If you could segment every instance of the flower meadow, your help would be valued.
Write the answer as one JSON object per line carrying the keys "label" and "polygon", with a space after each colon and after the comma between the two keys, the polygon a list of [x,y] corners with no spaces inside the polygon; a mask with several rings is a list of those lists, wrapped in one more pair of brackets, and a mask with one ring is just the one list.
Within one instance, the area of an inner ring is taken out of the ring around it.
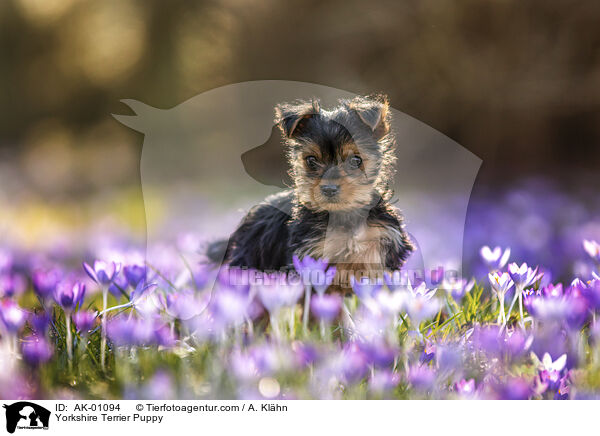
{"label": "flower meadow", "polygon": [[600,398],[600,244],[594,239],[578,239],[576,257],[568,259],[581,274],[566,275],[567,268],[556,272],[545,265],[531,264],[531,255],[516,239],[514,246],[481,246],[466,255],[474,277],[424,281],[408,277],[404,271],[389,272],[374,280],[351,280],[352,290],[342,295],[330,287],[337,270],[325,259],[297,258],[288,272],[267,273],[212,265],[167,244],[149,261],[146,252],[124,243],[109,252],[89,247],[84,258],[56,252],[32,252],[12,246],[0,246],[0,398],[127,399],[581,399]]}

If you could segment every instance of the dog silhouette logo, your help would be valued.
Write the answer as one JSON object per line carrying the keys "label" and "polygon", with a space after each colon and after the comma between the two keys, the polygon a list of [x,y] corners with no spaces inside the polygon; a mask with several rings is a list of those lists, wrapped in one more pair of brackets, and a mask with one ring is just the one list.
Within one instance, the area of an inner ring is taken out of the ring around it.
{"label": "dog silhouette logo", "polygon": [[[181,252],[179,241],[173,237],[173,223],[183,234],[227,237],[233,233],[248,209],[268,196],[289,187],[288,168],[278,129],[274,125],[274,107],[281,103],[316,97],[325,108],[335,107],[341,99],[351,99],[357,96],[347,91],[310,83],[266,80],[233,84],[202,93],[170,109],[159,109],[134,100],[122,100],[133,111],[134,115],[112,115],[121,123],[145,135],[140,162],[140,175],[146,215],[146,260],[153,265],[163,264],[166,247],[175,247]],[[395,173],[391,185],[394,195],[392,203],[402,211],[411,240],[418,248],[403,268],[416,271],[437,271],[440,266],[461,276],[464,226],[472,187],[482,162],[479,158],[443,134],[402,112],[390,107],[393,131],[397,141]],[[218,214],[211,198],[218,197],[235,204],[234,210],[227,214]],[[170,186],[175,187],[168,196],[155,195]],[[196,251],[185,254],[188,263],[194,263]],[[216,270],[208,281],[216,280]]]}
{"label": "dog silhouette logo", "polygon": [[2,406],[6,409],[6,428],[9,433],[14,433],[16,429],[48,429],[51,412],[45,408],[34,403],[24,401]]}

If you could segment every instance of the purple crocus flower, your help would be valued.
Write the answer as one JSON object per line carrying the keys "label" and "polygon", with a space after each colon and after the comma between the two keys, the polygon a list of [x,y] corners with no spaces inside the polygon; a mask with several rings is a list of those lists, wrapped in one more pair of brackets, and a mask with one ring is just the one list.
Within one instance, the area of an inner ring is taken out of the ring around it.
{"label": "purple crocus flower", "polygon": [[12,268],[13,262],[13,257],[9,250],[4,248],[0,248],[0,273],[3,273],[8,271]]}
{"label": "purple crocus flower", "polygon": [[108,288],[108,290],[117,300],[121,298],[124,294],[129,285],[129,281],[127,279],[124,275],[117,275],[111,283]]}
{"label": "purple crocus flower", "polygon": [[86,287],[83,283],[69,279],[57,284],[54,295],[55,301],[66,311],[70,311],[77,310],[81,305],[85,296]]}
{"label": "purple crocus flower", "polygon": [[150,400],[171,400],[176,398],[176,394],[172,377],[164,370],[158,370],[148,382],[142,391],[142,398]]}
{"label": "purple crocus flower", "polygon": [[99,260],[96,260],[93,265],[93,267],[88,264],[84,262],[83,267],[86,272],[92,280],[101,285],[110,285],[121,270],[121,264],[114,262],[107,262]]}
{"label": "purple crocus flower", "polygon": [[301,282],[290,282],[285,274],[273,274],[264,276],[264,283],[257,286],[257,292],[261,302],[269,312],[271,314],[275,313],[284,307],[290,307],[296,304],[303,292],[304,288]]}
{"label": "purple crocus flower", "polygon": [[197,270],[193,271],[193,278],[195,285],[196,289],[201,290],[205,288],[215,277],[217,273],[213,265],[200,265]]}
{"label": "purple crocus flower", "polygon": [[339,363],[340,365],[339,370],[339,374],[342,379],[348,383],[355,383],[363,378],[367,370],[368,358],[356,343],[350,343],[345,345],[340,357]]}
{"label": "purple crocus flower", "polygon": [[23,293],[26,289],[27,284],[24,277],[18,274],[10,273],[4,273],[0,275],[0,297],[7,297],[11,298],[15,296]]}
{"label": "purple crocus flower", "polygon": [[360,349],[361,349],[371,365],[380,368],[391,367],[398,354],[397,348],[388,344],[387,342],[381,339],[374,339],[376,340],[365,342],[361,341],[357,343]]}
{"label": "purple crocus flower", "polygon": [[570,328],[577,328],[581,327],[587,318],[589,306],[594,304],[590,299],[591,294],[587,288],[583,288],[584,284],[577,283],[564,292],[562,284],[554,285],[551,284],[542,289],[541,292],[529,292],[525,297],[525,305],[532,316],[540,320],[560,323],[565,322]]}
{"label": "purple crocus flower", "polygon": [[34,290],[41,299],[45,299],[53,295],[56,287],[63,277],[62,271],[57,268],[53,268],[46,270],[35,270],[32,274],[32,281]]}
{"label": "purple crocus flower", "polygon": [[517,377],[515,378],[511,378],[503,383],[497,382],[493,384],[493,389],[498,399],[505,400],[528,400],[532,393],[532,389],[529,383],[523,379]]}
{"label": "purple crocus flower", "polygon": [[566,376],[562,378],[561,377],[556,393],[554,397],[555,400],[568,400],[570,397],[570,384],[567,377]]}
{"label": "purple crocus flower", "polygon": [[207,298],[190,290],[185,290],[168,294],[166,298],[167,310],[170,315],[178,319],[187,320],[199,314],[207,307],[208,303]]}
{"label": "purple crocus flower", "polygon": [[426,339],[424,349],[420,356],[419,361],[421,364],[426,364],[430,362],[434,359],[436,350],[436,344],[431,341]]}
{"label": "purple crocus flower", "polygon": [[337,272],[337,268],[335,266],[331,266],[322,274],[318,274],[316,279],[311,278],[311,283],[317,294],[323,295],[333,282]]}
{"label": "purple crocus flower", "polygon": [[468,281],[465,279],[458,279],[460,280],[448,281],[444,281],[441,286],[443,290],[444,289],[451,295],[454,300],[460,303],[466,294],[471,291],[475,284],[475,278]]}
{"label": "purple crocus flower", "polygon": [[301,259],[296,255],[294,255],[292,260],[295,269],[303,278],[310,279],[312,271],[324,272],[328,265],[328,259],[315,259],[310,256],[306,256]]}
{"label": "purple crocus flower", "polygon": [[561,321],[565,318],[569,308],[568,302],[563,297],[563,289],[562,284],[554,285],[550,284],[540,292],[526,291],[524,295],[524,304],[528,311],[534,318],[546,321]]}
{"label": "purple crocus flower", "polygon": [[408,282],[408,274],[403,271],[393,271],[392,273],[384,272],[384,281],[389,290],[393,292],[400,290],[406,289]]}
{"label": "purple crocus flower", "polygon": [[155,327],[154,336],[153,340],[155,345],[163,347],[172,347],[176,344],[177,338],[171,328],[167,324],[163,323],[156,319],[154,322]]}
{"label": "purple crocus flower", "polygon": [[540,377],[543,382],[548,384],[549,388],[553,390],[558,388],[559,383],[562,377],[562,370],[564,369],[567,362],[567,356],[565,353],[553,361],[551,356],[549,353],[545,353],[542,359],[540,369]]}
{"label": "purple crocus flower", "polygon": [[285,358],[289,356],[286,351],[285,356],[280,348],[271,343],[260,343],[262,344],[252,346],[249,351],[249,353],[261,375],[272,375],[284,368],[286,364]]}
{"label": "purple crocus flower", "polygon": [[357,279],[353,276],[350,276],[350,282],[352,287],[355,293],[360,300],[366,300],[375,297],[375,296],[383,286],[382,281],[378,279],[372,280],[368,277],[364,276]]}
{"label": "purple crocus flower", "polygon": [[434,387],[435,379],[435,372],[427,366],[411,366],[408,371],[408,379],[412,386],[417,390],[423,392],[430,391]]}
{"label": "purple crocus flower", "polygon": [[221,288],[215,293],[213,310],[217,321],[224,327],[230,325],[236,326],[244,322],[248,314],[251,301],[249,296],[230,288]]}
{"label": "purple crocus flower", "polygon": [[431,300],[434,296],[438,288],[428,289],[426,282],[421,282],[415,289],[409,282],[409,291],[413,297],[421,297],[427,300]]}
{"label": "purple crocus flower", "polygon": [[131,345],[134,343],[132,331],[133,331],[133,324],[137,321],[133,320],[128,320],[123,317],[117,317],[110,320],[107,324],[107,334],[110,339],[118,346]]}
{"label": "purple crocus flower", "polygon": [[488,277],[493,290],[497,294],[498,298],[503,300],[506,293],[514,284],[509,274],[505,273],[500,274],[496,272],[488,274]]}
{"label": "purple crocus flower", "polygon": [[589,301],[591,308],[596,310],[600,309],[600,280],[594,279],[589,282],[588,290],[587,294],[587,298]]}
{"label": "purple crocus flower", "polygon": [[418,287],[413,289],[409,283],[409,298],[406,299],[405,307],[409,316],[413,323],[417,326],[424,320],[430,318],[438,312],[440,308],[440,303],[437,299],[433,298],[437,290],[438,289],[428,289],[425,282],[422,282]]}
{"label": "purple crocus flower", "polygon": [[520,267],[517,263],[512,263],[508,265],[508,272],[516,287],[522,289],[526,288],[531,286],[541,278],[542,274],[538,274],[538,268],[532,269],[525,263],[522,263]]}
{"label": "purple crocus flower", "polygon": [[498,299],[500,304],[498,320],[498,323],[502,322],[505,325],[507,321],[505,312],[504,305],[505,296],[507,292],[514,284],[514,283],[507,272],[500,274],[497,272],[493,272],[488,275],[489,280],[491,284],[492,288]]}
{"label": "purple crocus flower", "polygon": [[458,394],[465,397],[470,397],[474,395],[476,390],[475,385],[475,379],[471,379],[467,380],[463,379],[455,384],[455,389]]}
{"label": "purple crocus flower", "polygon": [[134,288],[136,288],[138,284],[146,279],[147,269],[145,266],[132,264],[134,265],[126,265],[123,269],[123,274],[129,284]]}
{"label": "purple crocus flower", "polygon": [[311,311],[315,317],[327,323],[331,323],[339,315],[342,305],[342,298],[338,295],[316,295],[311,301]]}
{"label": "purple crocus flower", "polygon": [[475,350],[481,350],[490,356],[497,357],[503,355],[511,357],[516,357],[531,346],[531,338],[523,339],[520,334],[515,332],[511,333],[507,333],[503,328],[497,325],[489,325],[485,326],[478,326],[474,328],[471,338]]}
{"label": "purple crocus flower", "polygon": [[126,345],[144,346],[153,345],[160,345],[167,346],[173,344],[174,339],[169,332],[169,328],[158,320],[150,318],[145,319],[118,317],[108,322],[107,331],[109,338],[119,346]]}
{"label": "purple crocus flower", "polygon": [[20,308],[19,305],[11,300],[2,300],[0,303],[0,320],[8,332],[13,334],[17,332],[22,328],[25,323],[27,319],[27,312]]}
{"label": "purple crocus flower", "polygon": [[23,339],[22,350],[22,354],[25,361],[31,365],[36,366],[46,362],[50,360],[53,354],[53,351],[49,343],[45,340],[43,336],[33,335]]}
{"label": "purple crocus flower", "polygon": [[571,284],[566,293],[570,298],[576,301],[581,305],[586,305],[591,311],[600,307],[600,284],[595,279],[586,283],[578,278],[576,278]]}
{"label": "purple crocus flower", "polygon": [[318,294],[323,294],[331,284],[336,274],[336,267],[334,266],[327,268],[329,263],[328,259],[315,259],[309,256],[305,256],[301,261],[297,256],[293,256],[293,266],[300,276],[304,285],[311,284]]}
{"label": "purple crocus flower", "polygon": [[224,266],[219,271],[217,275],[217,279],[222,288],[227,288],[240,294],[241,295],[248,295],[251,283],[253,283],[256,278],[261,276],[262,273],[255,270],[250,270],[236,267]]}
{"label": "purple crocus flower", "polygon": [[534,335],[525,336],[521,330],[515,330],[511,332],[505,332],[505,349],[510,356],[514,358],[522,355],[529,350],[534,339]]}
{"label": "purple crocus flower", "polygon": [[531,347],[533,340],[533,336],[526,336],[518,330],[510,332],[496,325],[490,325],[482,327],[476,327],[471,338],[476,349],[482,350],[490,356],[506,356],[512,359],[521,356]]}
{"label": "purple crocus flower", "polygon": [[542,289],[542,293],[545,297],[550,298],[559,298],[563,297],[564,293],[563,287],[562,283],[558,283],[557,286],[551,283]]}
{"label": "purple crocus flower", "polygon": [[33,316],[32,316],[30,321],[33,331],[39,336],[44,336],[50,324],[50,317],[46,312],[42,312]]}
{"label": "purple crocus flower", "polygon": [[499,355],[504,350],[503,345],[503,340],[504,338],[501,332],[501,328],[496,325],[489,325],[485,326],[476,326],[473,330],[470,340],[472,341],[475,350],[481,350],[490,355]]}
{"label": "purple crocus flower", "polygon": [[240,351],[238,348],[229,354],[228,363],[229,369],[232,375],[240,382],[249,382],[257,380],[260,374],[259,370],[256,363],[253,358],[249,353]]}
{"label": "purple crocus flower", "polygon": [[503,251],[500,247],[496,246],[493,250],[488,246],[483,246],[480,250],[481,257],[491,273],[502,269],[507,264],[511,251],[509,247]]}
{"label": "purple crocus flower", "polygon": [[300,368],[305,367],[315,362],[319,356],[318,350],[314,346],[299,341],[295,341],[291,343],[291,348],[295,356],[295,360]]}
{"label": "purple crocus flower", "polygon": [[508,315],[509,317],[516,302],[519,301],[519,313],[522,327],[524,324],[523,299],[523,295],[525,288],[530,287],[541,278],[541,274],[538,274],[538,268],[532,270],[525,262],[519,267],[515,262],[508,265],[508,273],[514,283],[515,289],[514,297],[508,311]]}
{"label": "purple crocus flower", "polygon": [[73,314],[72,318],[75,325],[78,331],[79,331],[84,335],[88,333],[93,327],[96,321],[97,313],[95,312],[81,310]]}
{"label": "purple crocus flower", "polygon": [[[398,291],[393,292],[388,290],[382,290],[377,293],[375,297],[378,309],[383,313],[387,315],[391,316],[395,318],[401,311],[404,308],[406,300],[411,297],[407,297],[406,292]],[[370,307],[373,307],[368,303]]]}
{"label": "purple crocus flower", "polygon": [[597,262],[600,262],[600,244],[597,242],[593,240],[585,240],[584,239],[583,244],[584,249],[589,256],[594,260]]}
{"label": "purple crocus flower", "polygon": [[566,293],[572,296],[577,297],[582,297],[587,298],[588,291],[589,287],[585,282],[578,278],[575,278],[572,282],[568,289]]}
{"label": "purple crocus flower", "polygon": [[464,348],[455,343],[439,344],[436,350],[435,362],[435,366],[437,369],[438,375],[443,374],[450,374],[460,370],[464,367],[463,358]]}
{"label": "purple crocus flower", "polygon": [[399,384],[400,380],[400,375],[391,371],[387,370],[381,370],[376,372],[369,379],[369,389],[373,392],[379,394],[392,390]]}
{"label": "purple crocus flower", "polygon": [[582,297],[570,296],[567,298],[568,306],[568,310],[566,318],[566,324],[570,329],[574,330],[578,330],[584,325],[588,318],[590,311],[590,303],[588,299]]}

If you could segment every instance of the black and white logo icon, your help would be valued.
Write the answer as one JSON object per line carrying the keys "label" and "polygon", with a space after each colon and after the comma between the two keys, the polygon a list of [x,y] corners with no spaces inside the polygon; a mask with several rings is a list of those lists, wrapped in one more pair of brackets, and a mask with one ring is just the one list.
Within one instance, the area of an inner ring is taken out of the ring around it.
{"label": "black and white logo icon", "polygon": [[14,433],[16,429],[26,429],[30,430],[35,429],[43,429],[47,430],[49,426],[49,421],[51,412],[45,408],[34,403],[23,401],[21,402],[17,402],[10,405],[2,405],[6,410],[6,428],[9,433]]}

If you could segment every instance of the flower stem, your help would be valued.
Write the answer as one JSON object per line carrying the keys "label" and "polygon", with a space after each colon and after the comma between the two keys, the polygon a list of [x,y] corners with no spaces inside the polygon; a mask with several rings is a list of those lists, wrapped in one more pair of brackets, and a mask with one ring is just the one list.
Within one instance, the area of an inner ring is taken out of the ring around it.
{"label": "flower stem", "polygon": [[293,339],[295,336],[295,312],[294,308],[297,306],[293,306],[292,308],[290,308],[289,328],[290,332],[290,337]]}
{"label": "flower stem", "polygon": [[278,342],[281,340],[281,332],[279,326],[279,322],[275,313],[270,315],[270,322],[273,333],[275,337]]}
{"label": "flower stem", "polygon": [[519,310],[521,322],[522,327],[524,328],[525,326],[524,317],[523,302],[522,293],[520,293],[519,298]]}
{"label": "flower stem", "polygon": [[100,312],[97,316],[100,317],[111,311],[122,309],[125,309],[133,306],[133,302],[131,301],[126,303],[108,308],[107,308]]}
{"label": "flower stem", "polygon": [[73,347],[72,339],[71,324],[71,316],[70,311],[65,311],[66,323],[66,344],[68,361],[69,371],[72,371]]}
{"label": "flower stem", "polygon": [[324,342],[330,342],[331,340],[331,327],[329,323],[324,321],[325,320],[321,320],[320,323],[320,330],[321,336]]}
{"label": "flower stem", "polygon": [[500,296],[499,294],[499,307],[498,324],[506,325],[506,316],[505,312],[504,295]]}
{"label": "flower stem", "polygon": [[251,318],[247,317],[246,320],[247,329],[247,333],[249,338],[252,338],[254,333],[254,329],[253,322]]}
{"label": "flower stem", "polygon": [[310,305],[311,293],[312,288],[311,285],[306,285],[305,288],[305,295],[303,315],[303,331],[305,336],[308,335],[308,325]]}
{"label": "flower stem", "polygon": [[101,323],[102,328],[101,333],[101,352],[100,350],[101,356],[101,370],[105,371],[106,336],[107,318],[107,313],[106,315],[107,307],[108,292],[108,288],[106,285],[102,287],[103,301],[103,309],[102,314],[103,312]]}
{"label": "flower stem", "polygon": [[516,288],[515,289],[515,295],[513,299],[509,308],[508,315],[508,317],[509,319],[512,312],[512,310],[517,300],[519,300],[520,304],[522,304],[521,296],[523,291],[518,287]]}

